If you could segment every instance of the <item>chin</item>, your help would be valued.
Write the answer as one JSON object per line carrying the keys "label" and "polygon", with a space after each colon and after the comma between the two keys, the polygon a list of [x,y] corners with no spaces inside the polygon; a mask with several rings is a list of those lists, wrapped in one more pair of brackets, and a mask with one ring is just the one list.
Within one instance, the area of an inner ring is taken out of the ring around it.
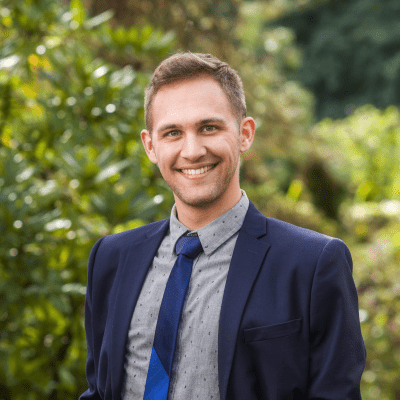
{"label": "chin", "polygon": [[176,193],[175,191],[175,194],[179,199],[181,202],[189,206],[198,208],[202,208],[214,203],[220,198],[223,193],[210,193],[207,195],[203,193],[202,195],[196,196],[189,196],[186,194],[180,193]]}

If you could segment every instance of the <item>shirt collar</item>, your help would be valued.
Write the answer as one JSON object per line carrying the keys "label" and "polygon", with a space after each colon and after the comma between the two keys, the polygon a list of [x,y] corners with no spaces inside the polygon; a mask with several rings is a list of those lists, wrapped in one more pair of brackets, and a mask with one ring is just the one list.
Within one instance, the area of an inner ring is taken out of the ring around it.
{"label": "shirt collar", "polygon": [[249,200],[245,192],[242,189],[242,196],[238,203],[225,213],[210,223],[199,229],[191,231],[176,218],[176,205],[172,206],[170,221],[170,234],[172,249],[175,253],[175,246],[176,242],[182,235],[186,233],[198,235],[205,254],[209,255],[213,252],[235,234],[237,233],[242,225],[249,206]]}

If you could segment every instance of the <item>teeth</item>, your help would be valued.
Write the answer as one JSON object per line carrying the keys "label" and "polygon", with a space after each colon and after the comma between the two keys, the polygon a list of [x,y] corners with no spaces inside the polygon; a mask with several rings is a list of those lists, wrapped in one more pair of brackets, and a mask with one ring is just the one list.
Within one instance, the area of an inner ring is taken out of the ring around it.
{"label": "teeth", "polygon": [[185,174],[192,175],[196,175],[201,174],[207,172],[212,169],[215,165],[211,165],[209,166],[200,168],[195,170],[196,169],[182,169],[181,171]]}

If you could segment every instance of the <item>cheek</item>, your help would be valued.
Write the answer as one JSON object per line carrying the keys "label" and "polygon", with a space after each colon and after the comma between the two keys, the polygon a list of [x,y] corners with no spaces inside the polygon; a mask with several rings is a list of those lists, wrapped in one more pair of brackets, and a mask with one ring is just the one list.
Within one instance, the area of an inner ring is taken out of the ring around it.
{"label": "cheek", "polygon": [[241,147],[239,138],[238,140],[232,140],[228,143],[225,144],[225,153],[230,155],[229,156],[233,159],[237,159],[239,157],[240,153],[240,147]]}
{"label": "cheek", "polygon": [[238,137],[227,137],[223,138],[219,137],[221,138],[215,138],[215,140],[209,148],[212,149],[215,154],[226,155],[230,154],[232,156],[239,152],[240,148],[240,138]]}
{"label": "cheek", "polygon": [[161,170],[165,170],[169,168],[173,165],[174,161],[173,162],[174,158],[172,153],[165,148],[157,148],[157,151],[155,152],[155,156],[157,160],[157,163],[160,169]]}

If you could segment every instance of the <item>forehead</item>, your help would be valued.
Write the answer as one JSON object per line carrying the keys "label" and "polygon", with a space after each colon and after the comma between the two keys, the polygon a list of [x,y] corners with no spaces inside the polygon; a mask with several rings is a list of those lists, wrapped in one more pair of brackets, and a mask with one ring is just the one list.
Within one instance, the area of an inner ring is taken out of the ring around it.
{"label": "forehead", "polygon": [[196,120],[208,118],[212,115],[214,117],[218,116],[225,119],[234,118],[232,108],[225,93],[218,81],[211,77],[207,76],[202,76],[172,83],[162,86],[156,94],[153,100],[152,105],[153,128],[157,130],[157,125],[171,123],[180,123],[189,122],[189,120]]}

